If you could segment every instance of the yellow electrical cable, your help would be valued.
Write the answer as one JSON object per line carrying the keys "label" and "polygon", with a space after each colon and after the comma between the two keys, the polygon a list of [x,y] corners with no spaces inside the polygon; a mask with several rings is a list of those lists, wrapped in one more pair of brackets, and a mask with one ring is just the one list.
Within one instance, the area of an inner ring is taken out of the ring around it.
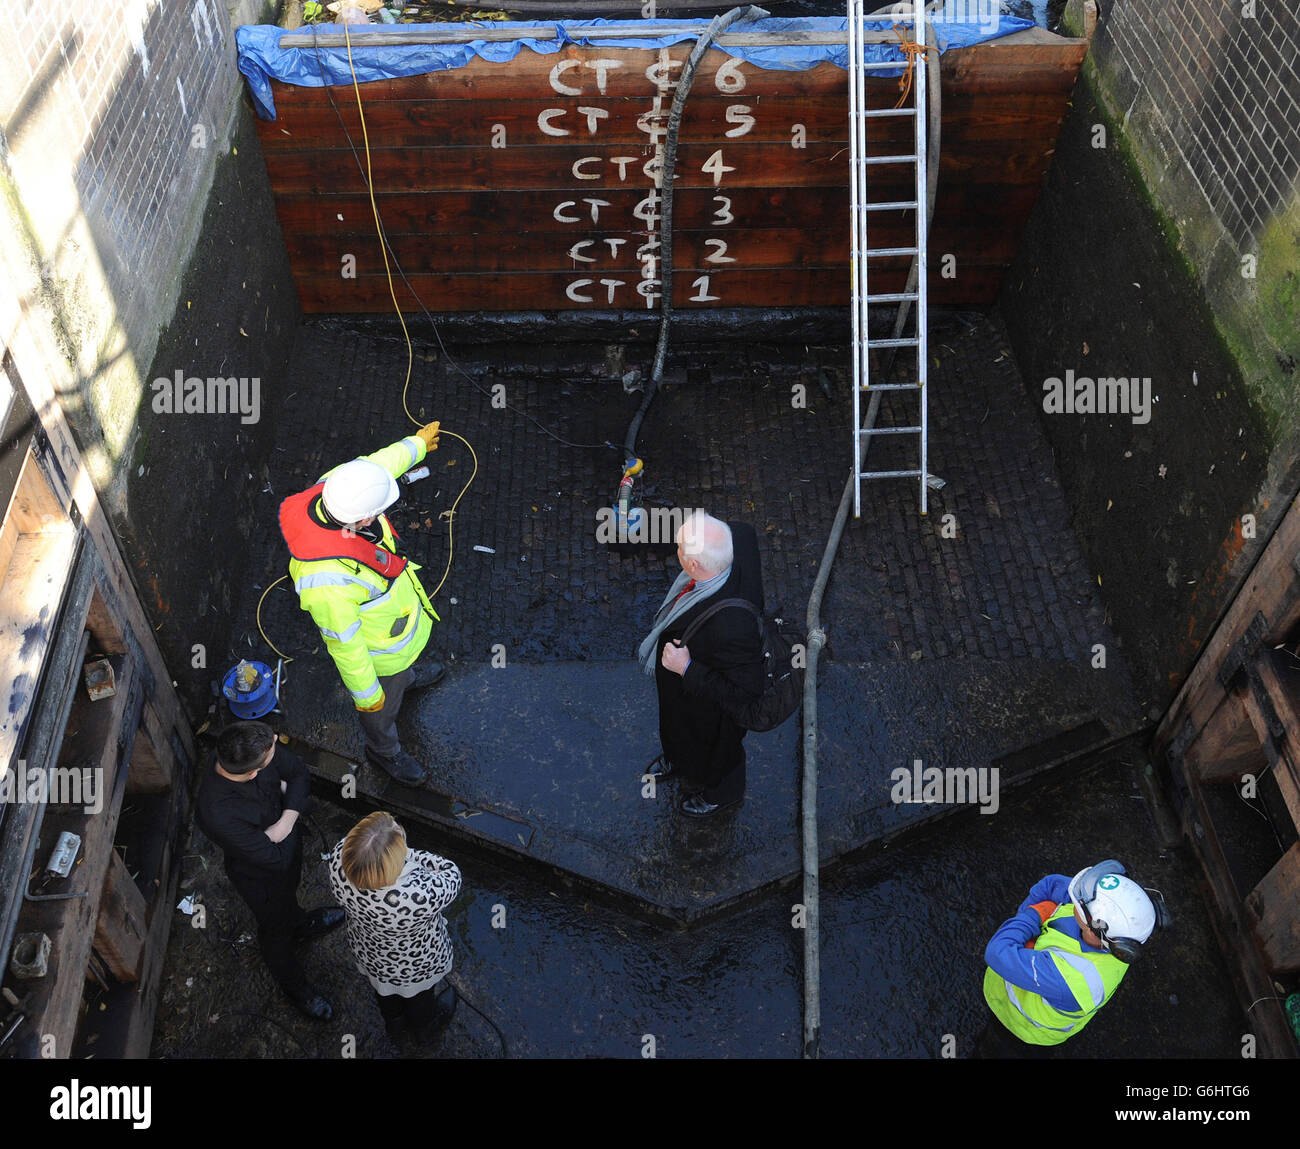
{"label": "yellow electrical cable", "polygon": [[358,82],[353,63],[350,39],[349,24],[343,23],[348,59],[360,121],[366,158],[366,183],[379,240],[391,297],[405,338],[408,350],[408,365],[402,399],[404,410],[413,421],[420,425],[411,415],[406,403],[406,396],[413,368],[413,348],[396,295],[374,194],[371,155],[368,143],[368,135]]}
{"label": "yellow electrical cable", "polygon": [[261,609],[266,596],[275,586],[287,579],[288,575],[282,575],[265,588],[259,600],[256,612],[256,621],[258,629],[267,645],[274,651],[279,658],[283,659],[286,663],[294,661],[292,657],[285,654],[277,648],[267,635],[261,624]]}
{"label": "yellow electrical cable", "polygon": [[454,553],[454,522],[457,506],[473,481],[478,471],[478,462],[476,453],[468,440],[454,432],[444,430],[440,430],[440,434],[450,435],[464,443],[470,452],[473,463],[471,475],[453,503],[451,509],[447,512],[449,539],[449,547],[447,563],[442,578],[437,586],[429,595],[431,601],[442,588],[449,574]]}
{"label": "yellow electrical cable", "polygon": [[[413,367],[413,348],[400,306],[397,300],[382,227],[374,194],[371,156],[363,107],[352,55],[348,25],[343,24],[348,58],[362,132],[366,163],[366,182],[390,293],[408,350],[408,367],[402,393],[403,410],[414,425],[421,426],[425,425],[411,413],[407,400]],[[454,517],[459,503],[477,475],[478,461],[473,448],[467,439],[451,431],[441,430],[439,434],[446,434],[458,439],[469,449],[473,463],[470,476],[447,513],[449,546],[447,565],[440,583],[429,596],[431,601],[442,588],[449,574],[454,552]]]}
{"label": "yellow electrical cable", "polygon": [[[363,107],[351,51],[350,35],[346,22],[344,28],[348,59],[358,110],[366,159],[366,182],[392,301],[403,332],[408,352],[408,366],[402,393],[403,410],[414,425],[421,426],[425,425],[411,413],[407,400],[413,368],[413,347],[395,291],[385,241],[374,194],[371,156]],[[438,435],[448,435],[461,441],[469,450],[473,464],[470,477],[460,491],[449,510],[443,513],[448,521],[448,557],[442,578],[428,597],[432,601],[441,590],[449,575],[454,555],[454,521],[458,505],[477,475],[479,466],[476,452],[469,441],[457,433],[441,428]],[[263,639],[276,655],[287,663],[295,660],[280,651],[270,639],[261,624],[261,610],[267,594],[276,586],[287,579],[288,575],[282,575],[266,587],[259,599],[256,611],[256,624]]]}

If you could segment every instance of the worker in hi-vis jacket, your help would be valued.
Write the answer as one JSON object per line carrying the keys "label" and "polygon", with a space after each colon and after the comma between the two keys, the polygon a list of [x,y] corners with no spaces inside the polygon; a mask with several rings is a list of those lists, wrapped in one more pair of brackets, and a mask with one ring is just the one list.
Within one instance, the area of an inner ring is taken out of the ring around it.
{"label": "worker in hi-vis jacket", "polygon": [[432,685],[444,675],[438,663],[416,664],[438,618],[416,574],[418,565],[396,553],[396,532],[383,512],[400,496],[396,478],[419,463],[438,445],[439,423],[434,422],[372,454],[346,462],[325,474],[315,485],[281,502],[280,528],[292,558],[288,568],[302,608],[311,614],[358,712],[365,739],[365,758],[404,784],[417,784],[425,778],[424,767],[400,746],[395,719],[406,691]]}
{"label": "worker in hi-vis jacket", "polygon": [[994,1016],[979,1043],[981,1056],[1034,1056],[1078,1033],[1111,998],[1157,925],[1158,911],[1144,888],[1127,877],[1120,862],[1108,860],[1068,878],[1056,873],[1036,882],[1014,917],[1001,924],[985,949],[984,996]]}

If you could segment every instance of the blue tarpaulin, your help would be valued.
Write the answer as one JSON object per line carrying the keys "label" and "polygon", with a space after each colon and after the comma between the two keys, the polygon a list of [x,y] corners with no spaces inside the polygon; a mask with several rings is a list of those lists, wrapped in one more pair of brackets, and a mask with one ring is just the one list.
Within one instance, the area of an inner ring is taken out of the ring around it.
{"label": "blue tarpaulin", "polygon": [[[347,47],[279,47],[286,30],[277,26],[247,25],[237,29],[238,62],[262,119],[276,119],[270,79],[300,86],[351,84],[353,68],[359,83],[422,74],[462,67],[476,57],[495,62],[511,61],[524,48],[542,55],[558,53],[566,44],[641,49],[655,49],[694,40],[708,28],[710,20],[642,20],[635,23],[636,36],[590,39],[583,36],[583,29],[627,22],[594,19],[581,21],[541,21],[491,22],[492,29],[516,29],[523,33],[520,39],[430,44],[373,44],[375,38],[417,25],[366,25],[367,47],[352,46],[350,69]],[[716,44],[721,51],[767,70],[806,70],[826,61],[847,68],[846,45],[800,44],[761,46]],[[1033,27],[1033,21],[1002,15],[977,22],[939,21],[934,25],[940,50],[970,45]],[[844,17],[765,19],[734,24],[729,31],[783,34],[793,31],[843,32],[848,25]],[[901,58],[898,49],[887,44],[866,44],[865,58],[879,63]],[[528,29],[556,30],[556,39],[537,39],[526,36]],[[323,32],[338,32],[343,29],[329,24],[316,26]],[[437,24],[424,26],[444,31],[453,25]],[[655,36],[656,27],[678,29]],[[312,34],[310,26],[296,32]]]}

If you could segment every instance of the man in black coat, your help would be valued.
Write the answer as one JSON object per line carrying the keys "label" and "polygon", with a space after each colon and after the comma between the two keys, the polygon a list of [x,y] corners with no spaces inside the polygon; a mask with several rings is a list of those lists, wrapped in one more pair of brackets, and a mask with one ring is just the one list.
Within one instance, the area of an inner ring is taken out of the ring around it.
{"label": "man in black coat", "polygon": [[699,511],[685,521],[677,533],[678,557],[683,569],[657,613],[654,627],[640,647],[642,666],[654,673],[658,695],[660,736],[663,754],[647,771],[657,778],[679,776],[690,792],[679,805],[684,814],[703,818],[741,802],[745,788],[744,730],[727,711],[761,696],[764,684],[761,640],[757,618],[741,607],[727,607],[707,619],[685,647],[679,641],[696,618],[721,599],[744,598],[762,611],[763,595],[756,532],[748,523],[724,523]]}
{"label": "man in black coat", "polygon": [[243,721],[226,726],[217,739],[217,760],[202,784],[196,803],[196,817],[202,831],[223,850],[226,875],[256,917],[260,950],[273,977],[298,1008],[314,1020],[329,1021],[334,1013],[328,1000],[310,985],[292,947],[344,922],[344,909],[332,906],[305,912],[295,896],[301,875],[303,847],[299,816],[309,805],[309,774],[303,761],[280,746],[273,730],[263,722]]}

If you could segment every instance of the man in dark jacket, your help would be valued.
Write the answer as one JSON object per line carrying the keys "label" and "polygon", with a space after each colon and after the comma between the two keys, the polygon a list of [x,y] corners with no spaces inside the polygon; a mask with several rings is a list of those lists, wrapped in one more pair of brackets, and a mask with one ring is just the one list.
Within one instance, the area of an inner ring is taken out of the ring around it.
{"label": "man in dark jacket", "polygon": [[678,556],[683,568],[657,613],[654,628],[640,646],[641,665],[656,678],[662,755],[647,771],[658,779],[678,775],[691,792],[679,804],[683,814],[704,818],[742,801],[745,787],[744,729],[729,716],[731,709],[761,696],[763,688],[762,646],[757,618],[741,607],[724,608],[705,621],[686,647],[679,641],[691,624],[713,604],[726,598],[744,598],[762,611],[763,597],[756,533],[748,523],[727,524],[699,511],[685,520],[677,535]]}
{"label": "man in dark jacket", "polygon": [[309,776],[303,761],[281,747],[272,729],[264,723],[245,721],[231,724],[218,736],[216,764],[201,786],[196,805],[196,818],[203,832],[223,850],[226,874],[257,920],[260,950],[273,977],[298,1008],[313,1019],[329,1021],[333,1014],[331,1003],[309,984],[292,947],[344,922],[344,910],[330,905],[306,912],[298,904],[296,893],[301,873],[303,845],[298,819],[309,803]]}

